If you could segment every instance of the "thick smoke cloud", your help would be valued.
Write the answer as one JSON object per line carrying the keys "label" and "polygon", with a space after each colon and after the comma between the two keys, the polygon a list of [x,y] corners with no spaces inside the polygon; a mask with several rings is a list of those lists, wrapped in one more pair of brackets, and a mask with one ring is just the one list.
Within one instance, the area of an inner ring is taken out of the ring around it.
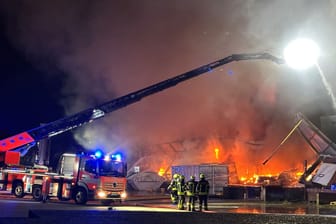
{"label": "thick smoke cloud", "polygon": [[[332,60],[336,57],[333,49],[335,12],[333,1],[257,1],[251,0],[225,1],[221,0],[215,1],[196,0],[156,1],[40,1],[9,1],[6,10],[8,14],[8,34],[16,47],[24,52],[38,66],[55,79],[54,69],[64,71],[64,86],[61,102],[68,115],[104,102],[235,53],[268,52],[280,56],[283,48],[289,40],[298,36],[309,36],[318,41],[325,54],[321,65],[330,80],[335,69]],[[88,148],[100,147],[111,148],[121,147],[128,150],[135,163],[141,157],[162,154],[162,164],[206,162],[203,154],[210,154],[204,148],[214,147],[199,142],[201,138],[216,139],[225,152],[222,161],[238,160],[249,163],[250,155],[254,156],[253,162],[259,164],[288,133],[292,126],[295,113],[301,111],[313,115],[331,112],[326,94],[315,71],[304,71],[305,76],[284,66],[279,66],[267,61],[248,61],[228,64],[210,73],[144,99],[140,102],[113,113],[105,118],[74,131],[74,135],[79,143]],[[293,138],[282,154],[274,158],[274,163],[281,164],[283,155],[288,163],[280,168],[285,169],[297,165],[297,156],[309,150],[302,149],[303,141]],[[288,161],[288,154],[293,155],[295,162]],[[177,141],[181,143],[173,146],[167,143]],[[259,147],[252,147],[251,143],[260,143]]]}

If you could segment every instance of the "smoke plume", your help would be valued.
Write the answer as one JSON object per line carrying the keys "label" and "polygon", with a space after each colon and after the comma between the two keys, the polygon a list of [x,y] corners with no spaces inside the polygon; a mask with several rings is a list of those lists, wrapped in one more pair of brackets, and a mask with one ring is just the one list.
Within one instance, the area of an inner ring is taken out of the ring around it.
{"label": "smoke plume", "polygon": [[[309,36],[321,43],[321,48],[330,52],[321,64],[330,80],[335,69],[331,59],[335,59],[335,53],[330,51],[335,35],[334,27],[335,15],[334,1],[291,1],[287,0],[263,1],[246,0],[226,1],[221,0],[209,1],[202,0],[140,1],[125,0],[107,1],[9,1],[5,5],[8,21],[8,34],[14,45],[50,77],[64,79],[64,84],[60,101],[69,115],[190,70],[218,59],[236,53],[268,52],[281,57],[283,47],[289,40],[298,36]],[[301,111],[309,114],[328,113],[330,106],[316,102],[326,102],[326,94],[321,85],[316,71],[305,71],[303,75],[284,66],[280,66],[268,61],[244,61],[226,65],[214,71],[144,99],[137,103],[110,114],[105,118],[75,130],[74,135],[77,141],[86,148],[103,147],[110,150],[120,147],[127,150],[134,164],[145,157],[154,158],[153,167],[181,163],[217,162],[213,158],[213,147],[221,147],[220,162],[233,161],[242,165],[242,172],[256,168],[288,133],[292,127],[295,113]],[[312,157],[302,141],[295,134],[271,163],[279,164],[284,171],[298,165],[307,156]],[[56,69],[62,71],[63,76],[53,73]]]}

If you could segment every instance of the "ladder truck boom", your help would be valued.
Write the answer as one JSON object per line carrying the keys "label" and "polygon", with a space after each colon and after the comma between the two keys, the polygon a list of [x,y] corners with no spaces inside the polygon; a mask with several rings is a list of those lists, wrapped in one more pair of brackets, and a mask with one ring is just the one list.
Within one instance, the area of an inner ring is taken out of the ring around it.
{"label": "ladder truck boom", "polygon": [[100,118],[104,117],[106,114],[122,108],[141,100],[143,98],[174,86],[182,82],[211,71],[216,68],[223,65],[234,61],[251,60],[269,60],[281,65],[285,62],[280,58],[278,58],[268,53],[251,53],[249,54],[234,54],[197,68],[179,75],[160,82],[139,90],[114,99],[95,107],[87,109],[70,116],[65,117],[55,121],[42,125],[38,127],[18,134],[7,138],[0,141],[0,151],[9,151],[30,147],[40,140],[54,136],[73,129]]}

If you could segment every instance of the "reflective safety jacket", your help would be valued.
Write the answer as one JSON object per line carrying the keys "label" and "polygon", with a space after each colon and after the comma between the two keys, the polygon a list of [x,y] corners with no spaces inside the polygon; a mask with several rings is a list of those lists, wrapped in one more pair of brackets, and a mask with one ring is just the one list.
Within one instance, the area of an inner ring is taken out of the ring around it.
{"label": "reflective safety jacket", "polygon": [[197,183],[195,180],[189,180],[188,182],[187,180],[186,187],[186,195],[189,196],[194,196],[196,195],[196,191]]}
{"label": "reflective safety jacket", "polygon": [[177,191],[177,180],[176,179],[172,179],[171,183],[168,185],[167,189],[171,191]]}
{"label": "reflective safety jacket", "polygon": [[204,179],[201,179],[198,183],[196,189],[198,195],[207,195],[209,194],[209,190],[210,186],[208,181]]}
{"label": "reflective safety jacket", "polygon": [[177,183],[177,194],[180,195],[185,195],[185,192],[186,188],[184,178],[183,180],[179,180]]}

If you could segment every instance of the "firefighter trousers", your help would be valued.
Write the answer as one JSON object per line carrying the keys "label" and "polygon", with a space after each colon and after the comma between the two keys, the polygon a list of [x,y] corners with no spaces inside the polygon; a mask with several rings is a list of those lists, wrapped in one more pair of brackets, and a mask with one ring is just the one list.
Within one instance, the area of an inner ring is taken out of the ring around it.
{"label": "firefighter trousers", "polygon": [[187,210],[190,211],[195,211],[195,206],[196,196],[187,196]]}
{"label": "firefighter trousers", "polygon": [[183,210],[184,209],[185,201],[185,195],[178,195],[178,208],[179,210]]}
{"label": "firefighter trousers", "polygon": [[199,210],[202,211],[203,207],[204,204],[204,210],[208,210],[208,195],[199,195]]}

